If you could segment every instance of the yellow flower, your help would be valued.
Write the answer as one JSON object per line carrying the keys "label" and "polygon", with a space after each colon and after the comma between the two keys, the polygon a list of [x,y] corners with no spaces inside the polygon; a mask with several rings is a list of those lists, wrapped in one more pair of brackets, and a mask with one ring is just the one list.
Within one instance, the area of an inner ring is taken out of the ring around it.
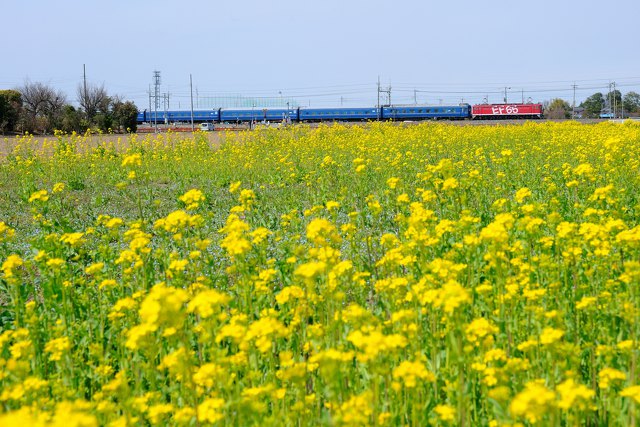
{"label": "yellow flower", "polygon": [[524,417],[531,423],[537,423],[545,416],[555,400],[555,393],[547,388],[542,380],[535,380],[527,383],[524,389],[513,398],[509,406],[510,412],[517,417]]}
{"label": "yellow flower", "polygon": [[49,360],[54,361],[58,361],[62,359],[63,354],[67,352],[71,347],[71,342],[68,337],[60,337],[62,338],[53,339],[48,342],[45,346],[45,352],[50,353]]}
{"label": "yellow flower", "polygon": [[193,376],[194,382],[200,387],[204,389],[211,389],[217,384],[219,380],[225,377],[226,373],[225,369],[222,367],[213,363],[207,363],[198,368],[197,369]]}
{"label": "yellow flower", "polygon": [[40,201],[45,202],[49,199],[48,192],[47,190],[40,190],[31,194],[31,195],[28,200],[29,204],[35,201]]}
{"label": "yellow flower", "polygon": [[492,335],[498,332],[498,328],[490,323],[486,318],[477,318],[472,321],[465,329],[467,339],[473,343],[477,343],[479,339],[483,338],[487,336]]}
{"label": "yellow flower", "polygon": [[195,313],[204,319],[211,317],[219,307],[225,306],[232,299],[229,295],[213,289],[209,289],[198,293],[188,304],[187,311],[191,313]]}
{"label": "yellow flower", "polygon": [[611,387],[611,383],[619,381],[624,381],[627,379],[627,375],[623,372],[619,370],[612,368],[604,368],[599,371],[598,375],[599,381],[599,387],[602,389],[607,389]]}
{"label": "yellow flower", "polygon": [[365,392],[361,394],[353,396],[337,407],[335,413],[335,422],[338,425],[353,426],[367,426],[371,425],[371,416],[373,413],[373,397],[371,392]]}
{"label": "yellow flower", "polygon": [[53,185],[52,193],[55,194],[64,191],[65,187],[65,184],[63,183],[57,183]]}
{"label": "yellow flower", "polygon": [[561,330],[549,327],[544,328],[540,336],[540,343],[544,345],[549,345],[554,343],[560,340],[564,336],[565,332]]}
{"label": "yellow flower", "polygon": [[532,193],[530,189],[526,187],[523,187],[516,192],[515,197],[515,198],[518,203],[522,203],[526,198],[530,197]]}
{"label": "yellow flower", "polygon": [[14,275],[15,269],[23,265],[23,261],[20,256],[16,255],[17,254],[13,254],[8,256],[6,260],[3,263],[1,268],[6,278],[13,277]]}
{"label": "yellow flower", "polygon": [[66,263],[63,259],[59,258],[50,258],[46,263],[46,265],[55,271],[60,270],[62,266],[64,266]]}
{"label": "yellow flower", "polygon": [[221,411],[224,407],[225,403],[223,399],[210,397],[206,399],[198,405],[197,409],[198,419],[210,423],[214,423],[224,418],[224,413]]}
{"label": "yellow flower", "polygon": [[640,404],[640,385],[636,385],[634,386],[626,387],[620,392],[620,396],[632,398],[636,403]]}
{"label": "yellow flower", "polygon": [[97,273],[101,272],[104,268],[104,263],[102,262],[96,262],[98,263],[94,263],[89,266],[85,268],[85,273],[89,275],[94,275]]}
{"label": "yellow flower", "polygon": [[341,239],[336,227],[328,220],[321,218],[313,219],[307,226],[306,235],[310,241],[319,246],[328,245],[332,243],[339,243]]}
{"label": "yellow flower", "polygon": [[459,183],[457,179],[455,178],[447,178],[442,184],[442,191],[446,191],[458,188],[459,187]]}
{"label": "yellow flower", "polygon": [[339,208],[340,207],[340,203],[335,201],[327,201],[325,205],[327,211],[330,212]]}
{"label": "yellow flower", "polygon": [[455,420],[456,411],[452,406],[448,405],[441,405],[443,404],[435,406],[434,410],[440,420],[446,422],[450,422]]}
{"label": "yellow flower", "polygon": [[415,388],[417,384],[417,379],[430,382],[436,381],[435,375],[427,369],[425,365],[420,361],[411,362],[409,361],[404,361],[394,369],[392,373],[394,379],[399,380],[404,387],[409,388]]}
{"label": "yellow flower", "polygon": [[141,154],[135,153],[124,157],[121,166],[124,167],[130,166],[133,167],[137,166],[141,166],[142,162]]}
{"label": "yellow flower", "polygon": [[395,189],[400,181],[400,179],[395,177],[394,177],[387,179],[387,184],[389,188],[394,189]]}
{"label": "yellow flower", "polygon": [[191,210],[196,209],[204,200],[205,202],[205,197],[203,193],[199,190],[195,189],[190,189],[183,195],[179,197],[179,200],[185,204],[187,210]]}
{"label": "yellow flower", "polygon": [[73,247],[74,247],[83,243],[82,237],[84,236],[84,233],[78,232],[74,233],[64,233],[60,238],[60,242],[65,243]]}
{"label": "yellow flower", "polygon": [[595,397],[595,392],[584,385],[575,383],[573,379],[570,378],[557,386],[556,389],[560,395],[560,400],[558,403],[558,407],[565,410],[574,409],[584,409],[589,407],[591,400]]}
{"label": "yellow flower", "polygon": [[236,182],[231,183],[229,187],[229,191],[232,195],[233,194],[239,190],[241,186],[241,182],[240,181],[236,181]]}
{"label": "yellow flower", "polygon": [[15,230],[7,225],[4,221],[0,221],[0,242],[11,239],[15,236]]}

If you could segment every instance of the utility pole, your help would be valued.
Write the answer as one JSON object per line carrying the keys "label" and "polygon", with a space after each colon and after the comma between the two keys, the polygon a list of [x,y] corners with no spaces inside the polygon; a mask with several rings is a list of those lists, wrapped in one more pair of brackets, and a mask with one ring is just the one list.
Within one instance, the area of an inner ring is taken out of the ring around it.
{"label": "utility pole", "polygon": [[163,99],[164,119],[165,124],[168,124],[168,119],[169,99],[169,94],[167,93],[163,93],[162,95]]}
{"label": "utility pole", "polygon": [[191,113],[191,117],[190,115],[191,121],[191,127],[193,133],[195,131],[194,124],[194,118],[193,99],[193,89],[192,80],[192,76],[190,73],[190,93]]}
{"label": "utility pole", "polygon": [[611,113],[612,108],[611,95],[611,89],[612,85],[611,82],[609,82],[608,87],[607,104],[608,104],[607,106],[609,110],[609,113]]}
{"label": "utility pole", "polygon": [[575,106],[576,90],[577,86],[574,81],[574,83],[572,86],[573,90],[573,94],[572,111],[572,119],[575,119]]}
{"label": "utility pole", "polygon": [[414,104],[417,105],[417,91],[418,90],[414,89]]}
{"label": "utility pole", "polygon": [[86,67],[84,63],[83,65],[83,78],[84,92],[84,96],[85,110],[86,108],[88,99],[87,98],[87,91],[86,72]]}
{"label": "utility pole", "polygon": [[377,85],[377,115],[378,115],[377,119],[380,120],[381,117],[380,112],[380,76],[378,76]]}
{"label": "utility pole", "polygon": [[151,85],[149,85],[149,91],[148,89],[149,99],[149,107],[148,111],[149,117],[148,119],[150,125],[151,123],[151,114],[152,110],[151,103]]}
{"label": "utility pole", "polygon": [[341,95],[340,100],[340,104],[342,108],[343,105],[343,98]]}
{"label": "utility pole", "polygon": [[512,89],[509,87],[505,87],[504,90],[504,103],[506,104],[508,103],[507,92],[508,89]]}
{"label": "utility pole", "polygon": [[157,111],[159,107],[160,87],[161,82],[160,71],[155,70],[153,75],[154,83],[154,121],[155,131],[158,132],[157,115]]}
{"label": "utility pole", "polygon": [[521,94],[522,92],[522,101],[521,101],[523,105],[524,103],[524,90],[523,88]]}
{"label": "utility pole", "polygon": [[616,83],[614,82],[612,82],[613,88],[612,99],[613,97],[613,111],[614,119],[617,118],[617,101],[615,92],[616,90]]}

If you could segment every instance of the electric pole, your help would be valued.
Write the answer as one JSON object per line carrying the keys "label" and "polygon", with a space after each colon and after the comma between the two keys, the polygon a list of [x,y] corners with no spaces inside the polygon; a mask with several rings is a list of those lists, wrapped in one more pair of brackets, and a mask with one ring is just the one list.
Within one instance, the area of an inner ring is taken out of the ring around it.
{"label": "electric pole", "polygon": [[573,91],[573,95],[572,112],[572,119],[575,119],[575,106],[576,90],[577,86],[574,81],[574,84],[572,85]]}
{"label": "electric pole", "polygon": [[157,111],[159,107],[160,87],[161,82],[160,71],[155,70],[153,74],[154,86],[154,121],[155,131],[158,132],[157,115]]}
{"label": "electric pole", "polygon": [[609,113],[611,113],[612,108],[611,95],[611,89],[612,85],[611,82],[609,82],[608,87],[607,104],[608,104],[607,106],[609,110]]}
{"label": "electric pole", "polygon": [[505,87],[504,90],[504,103],[506,104],[508,103],[507,92],[508,89],[512,89],[509,87]]}
{"label": "electric pole", "polygon": [[195,131],[194,124],[194,118],[193,99],[193,89],[192,80],[192,76],[190,73],[190,94],[191,114],[191,128],[193,133]]}
{"label": "electric pole", "polygon": [[613,111],[614,119],[617,118],[617,106],[616,89],[616,83],[614,82],[612,82],[613,87],[613,91],[612,95],[613,99]]}
{"label": "electric pole", "polygon": [[169,95],[168,93],[164,93],[162,94],[163,102],[164,116],[164,120],[165,124],[168,124],[168,119],[169,99]]}
{"label": "electric pole", "polygon": [[87,91],[86,72],[86,67],[84,63],[83,66],[83,76],[84,96],[84,107],[86,111],[87,103],[88,105]]}
{"label": "electric pole", "polygon": [[381,91],[380,84],[380,78],[378,75],[377,86],[377,117],[379,121],[381,117],[380,112],[380,89]]}
{"label": "electric pole", "polygon": [[414,104],[417,105],[417,91],[418,90],[414,89]]}

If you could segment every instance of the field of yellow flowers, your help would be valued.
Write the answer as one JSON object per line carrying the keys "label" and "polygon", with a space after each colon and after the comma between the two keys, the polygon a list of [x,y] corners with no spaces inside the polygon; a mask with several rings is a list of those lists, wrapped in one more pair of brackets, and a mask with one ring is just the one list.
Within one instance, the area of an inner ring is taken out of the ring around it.
{"label": "field of yellow flowers", "polygon": [[54,425],[75,426],[339,425],[388,426],[635,425],[640,414],[640,193],[640,126],[634,123],[589,125],[548,123],[511,126],[396,125],[375,123],[364,126],[293,127],[228,135],[220,146],[211,147],[205,136],[158,135],[87,145],[87,136],[60,135],[42,145],[25,136],[6,149],[0,167],[0,426]]}

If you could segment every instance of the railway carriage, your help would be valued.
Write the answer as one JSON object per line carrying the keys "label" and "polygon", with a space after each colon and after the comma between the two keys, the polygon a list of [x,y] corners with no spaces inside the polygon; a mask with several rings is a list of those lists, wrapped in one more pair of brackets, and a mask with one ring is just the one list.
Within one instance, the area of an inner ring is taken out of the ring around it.
{"label": "railway carriage", "polygon": [[375,120],[379,119],[379,108],[344,108],[299,108],[299,121],[358,121]]}
{"label": "railway carriage", "polygon": [[[137,114],[137,123],[153,123],[157,121],[159,123],[179,123],[181,122],[186,123],[191,121],[191,111],[189,110],[157,111],[157,113],[153,111],[151,113],[146,110]],[[220,109],[215,109],[211,110],[202,110],[194,111],[193,114],[194,122],[218,122],[220,119]]]}
{"label": "railway carriage", "polygon": [[435,120],[442,119],[466,119],[470,117],[470,104],[462,104],[460,105],[448,105],[431,106],[427,105],[421,106],[398,106],[384,107],[382,110],[382,118],[394,120],[418,120],[431,119]]}
{"label": "railway carriage", "polygon": [[265,121],[274,122],[286,120],[288,118],[292,121],[298,121],[298,108],[288,109],[277,108],[275,109],[259,109],[220,109],[220,121],[228,123],[239,122],[258,122]]}

